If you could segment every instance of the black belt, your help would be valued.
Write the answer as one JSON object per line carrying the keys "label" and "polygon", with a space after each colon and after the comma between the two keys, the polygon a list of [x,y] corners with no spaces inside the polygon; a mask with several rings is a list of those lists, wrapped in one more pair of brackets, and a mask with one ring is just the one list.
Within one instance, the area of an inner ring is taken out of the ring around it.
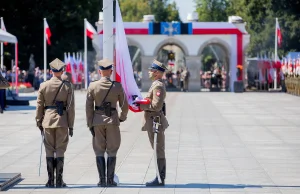
{"label": "black belt", "polygon": [[155,111],[144,110],[146,111],[144,112],[153,113],[159,113],[163,112],[163,110]]}
{"label": "black belt", "polygon": [[[104,111],[105,110],[104,107],[100,106],[95,106],[95,110],[96,110],[99,111],[97,110]],[[111,108],[112,111],[116,110],[116,108]]]}
{"label": "black belt", "polygon": [[[45,110],[50,109],[56,109],[58,107],[54,106],[45,106]],[[66,110],[66,107],[64,107],[63,110]]]}

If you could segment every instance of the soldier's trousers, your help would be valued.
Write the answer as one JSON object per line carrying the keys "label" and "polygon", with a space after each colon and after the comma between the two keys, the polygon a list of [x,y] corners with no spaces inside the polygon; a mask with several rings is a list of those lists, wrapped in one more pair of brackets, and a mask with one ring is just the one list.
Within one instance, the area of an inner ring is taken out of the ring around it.
{"label": "soldier's trousers", "polygon": [[[165,137],[164,130],[160,130],[158,134],[157,132],[157,158],[159,159],[161,158],[165,158]],[[154,141],[154,133],[152,128],[148,128],[147,130],[150,143],[151,143],[152,149],[154,149],[154,145],[153,147]]]}
{"label": "soldier's trousers", "polygon": [[93,148],[96,156],[104,156],[105,152],[107,152],[108,157],[115,157],[120,146],[121,140],[121,136],[119,128],[117,125],[102,125],[98,126],[95,126],[94,129],[95,133],[95,137],[93,139]]}
{"label": "soldier's trousers", "polygon": [[68,128],[45,128],[44,132],[45,136],[44,142],[46,153],[46,157],[54,157],[54,152],[56,153],[56,157],[64,157],[64,154],[67,148],[67,147],[69,140]]}

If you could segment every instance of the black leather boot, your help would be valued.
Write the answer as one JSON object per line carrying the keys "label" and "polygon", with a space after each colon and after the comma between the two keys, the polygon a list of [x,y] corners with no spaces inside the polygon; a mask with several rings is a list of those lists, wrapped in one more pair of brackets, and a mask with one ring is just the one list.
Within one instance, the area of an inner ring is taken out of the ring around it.
{"label": "black leather boot", "polygon": [[66,185],[63,180],[63,173],[64,161],[64,157],[59,157],[57,158],[56,169],[56,186],[57,188],[66,187]]}
{"label": "black leather boot", "polygon": [[52,157],[46,157],[47,170],[48,174],[48,180],[45,186],[51,188],[55,187],[54,186],[54,158]]}
{"label": "black leather boot", "polygon": [[115,183],[114,180],[115,169],[116,161],[116,157],[108,157],[107,162],[107,187],[116,187],[117,185],[116,181]]}
{"label": "black leather boot", "polygon": [[158,168],[160,176],[162,182],[160,183],[159,184],[158,178],[157,176],[154,180],[153,180],[149,182],[146,183],[146,186],[163,186],[165,185],[164,181],[166,176],[166,162],[165,158],[159,158],[161,159],[157,159]]}
{"label": "black leather boot", "polygon": [[102,156],[97,156],[96,159],[97,167],[99,175],[99,180],[100,180],[98,184],[98,186],[105,187],[106,187],[106,167],[105,158]]}

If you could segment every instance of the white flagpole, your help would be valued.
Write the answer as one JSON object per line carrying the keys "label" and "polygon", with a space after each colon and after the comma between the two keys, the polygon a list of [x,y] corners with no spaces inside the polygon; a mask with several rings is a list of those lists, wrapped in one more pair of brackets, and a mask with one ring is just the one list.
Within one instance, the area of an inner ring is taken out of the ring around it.
{"label": "white flagpole", "polygon": [[[112,61],[114,61],[114,48],[113,29],[113,4],[114,0],[103,0],[103,58],[107,58]],[[114,74],[115,76],[115,72],[114,71],[111,77],[111,78],[114,82],[115,79]]]}
{"label": "white flagpole", "polygon": [[85,85],[85,89],[89,88],[88,87],[88,75],[87,60],[87,40],[86,25],[86,21],[88,20],[84,19],[84,71]]}
{"label": "white flagpole", "polygon": [[[1,68],[2,70],[4,66],[3,61],[3,52],[4,54],[3,49],[3,42],[1,42]],[[3,26],[2,27],[3,21],[3,17],[1,17],[1,30]]]}
{"label": "white flagpole", "polygon": [[44,18],[44,33],[43,31],[44,35],[44,82],[47,81],[47,77],[46,73],[47,67],[46,62],[47,64],[47,52],[46,48],[47,50],[46,39],[46,18]]}
{"label": "white flagpole", "polygon": [[[275,65],[277,62],[277,47],[278,39],[277,35],[278,37],[277,30],[278,18],[276,18],[275,31]],[[274,89],[277,89],[277,69],[275,68],[274,74],[275,72],[274,79]]]}

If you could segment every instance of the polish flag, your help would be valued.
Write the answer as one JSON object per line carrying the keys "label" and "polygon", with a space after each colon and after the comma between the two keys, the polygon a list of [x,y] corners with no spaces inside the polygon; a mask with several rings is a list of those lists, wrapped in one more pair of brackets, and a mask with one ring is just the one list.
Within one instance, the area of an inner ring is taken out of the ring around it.
{"label": "polish flag", "polygon": [[140,91],[134,78],[132,63],[129,52],[128,45],[125,33],[124,25],[118,1],[116,1],[116,56],[116,81],[121,82],[123,88],[129,104],[129,109],[134,112],[142,112],[133,104],[135,100],[142,100],[142,96]]}
{"label": "polish flag", "polygon": [[74,55],[72,56],[69,55],[68,57],[71,69],[71,72],[73,84],[76,84],[77,83],[77,79],[76,72],[74,67],[76,66]]}
{"label": "polish flag", "polygon": [[79,68],[78,66],[79,72],[84,73],[84,68],[82,58],[82,53],[80,53],[79,62]]}
{"label": "polish flag", "polygon": [[[3,31],[7,31],[6,30],[4,23],[3,18],[1,18],[1,28]],[[9,43],[5,42],[2,44],[6,45]]]}
{"label": "polish flag", "polygon": [[288,73],[291,75],[293,71],[292,59],[290,58],[289,57],[288,64]]}
{"label": "polish flag", "polygon": [[282,43],[282,36],[280,28],[278,21],[279,20],[276,20],[276,24],[277,38],[278,46],[280,47]]}
{"label": "polish flag", "polygon": [[86,28],[86,32],[87,36],[91,39],[93,39],[93,35],[97,34],[97,33],[94,27],[87,21],[86,22],[86,26],[85,24]]}
{"label": "polish flag", "polygon": [[70,58],[70,54],[67,56],[65,53],[65,61],[66,67],[65,71],[71,73],[71,69]]}
{"label": "polish flag", "polygon": [[44,33],[46,34],[46,38],[48,45],[51,45],[50,36],[51,38],[51,32],[48,24],[46,20],[45,21],[45,32]]}

